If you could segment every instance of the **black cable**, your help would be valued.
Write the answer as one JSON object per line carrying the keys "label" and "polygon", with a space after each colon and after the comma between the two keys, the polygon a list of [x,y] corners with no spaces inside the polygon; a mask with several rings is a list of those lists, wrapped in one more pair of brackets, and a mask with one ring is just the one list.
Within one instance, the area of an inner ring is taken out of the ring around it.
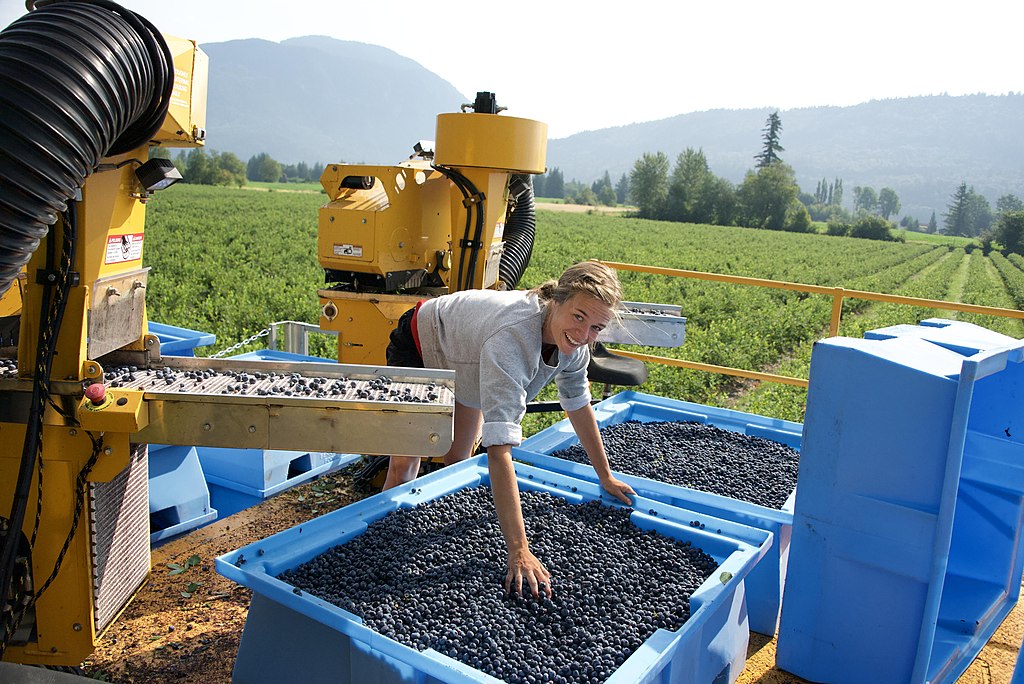
{"label": "black cable", "polygon": [[[455,184],[463,194],[463,204],[466,208],[466,222],[463,238],[460,242],[461,252],[459,262],[459,270],[456,276],[456,290],[468,289],[475,269],[477,254],[482,247],[481,242],[484,219],[484,198],[472,182],[462,174],[454,169],[433,165],[434,169],[439,171]],[[472,220],[472,210],[475,206],[477,212],[476,216],[474,237],[471,241],[469,237]],[[470,254],[468,271],[463,280],[463,265],[466,261],[465,255],[467,248],[471,250]]]}
{"label": "black cable", "polygon": [[[78,202],[62,215],[62,238],[61,263],[54,282],[45,284],[41,319],[44,323],[41,328],[33,378],[33,389],[29,415],[26,426],[26,435],[12,509],[8,534],[3,545],[3,554],[0,558],[0,587],[9,587],[16,563],[17,535],[22,529],[28,504],[28,493],[34,474],[37,481],[37,505],[28,549],[30,556],[35,545],[41,520],[43,497],[43,446],[42,441],[43,421],[46,405],[50,400],[49,388],[53,358],[71,287],[71,274],[77,246],[77,216]],[[11,637],[18,627],[28,607],[24,605],[17,615],[11,614],[9,623],[4,626],[4,637],[0,643],[0,657],[5,651]],[[47,245],[47,257],[52,257],[54,251]],[[55,274],[53,268],[48,268],[48,273]],[[54,240],[51,233],[48,243]]]}

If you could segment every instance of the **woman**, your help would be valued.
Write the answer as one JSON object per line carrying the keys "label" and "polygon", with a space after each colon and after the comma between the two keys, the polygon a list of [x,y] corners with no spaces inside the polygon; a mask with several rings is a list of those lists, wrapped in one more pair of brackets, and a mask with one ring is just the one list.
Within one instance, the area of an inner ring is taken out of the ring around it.
{"label": "woman", "polygon": [[[443,368],[456,371],[453,445],[443,459],[446,465],[469,458],[478,439],[487,450],[491,487],[498,518],[509,554],[505,590],[522,592],[524,580],[536,598],[541,591],[551,596],[550,574],[529,549],[510,449],[522,442],[521,422],[528,404],[552,378],[558,387],[560,401],[605,490],[629,505],[632,487],[612,476],[592,407],[587,374],[589,347],[612,319],[621,301],[621,287],[613,270],[597,262],[585,262],[569,267],[557,281],[551,280],[530,291],[467,290],[423,301],[400,318],[387,350],[387,363],[392,366]],[[384,490],[415,479],[421,460],[417,457],[391,456]]]}

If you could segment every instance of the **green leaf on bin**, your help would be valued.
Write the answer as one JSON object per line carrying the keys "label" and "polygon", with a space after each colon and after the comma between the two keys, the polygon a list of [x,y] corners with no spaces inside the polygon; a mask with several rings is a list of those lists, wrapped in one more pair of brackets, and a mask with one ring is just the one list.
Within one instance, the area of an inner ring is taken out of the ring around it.
{"label": "green leaf on bin", "polygon": [[728,583],[733,577],[733,573],[727,571],[723,571],[720,575],[720,580],[722,584]]}

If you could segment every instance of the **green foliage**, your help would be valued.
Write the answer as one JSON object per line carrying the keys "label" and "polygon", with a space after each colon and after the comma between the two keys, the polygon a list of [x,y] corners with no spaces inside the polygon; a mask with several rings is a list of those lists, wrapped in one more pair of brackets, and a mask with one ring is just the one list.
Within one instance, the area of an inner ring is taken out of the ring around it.
{"label": "green foliage", "polygon": [[851,227],[850,224],[837,218],[834,218],[828,222],[826,232],[828,235],[835,236],[850,236]]}
{"label": "green foliage", "polygon": [[549,170],[547,174],[539,176],[535,180],[535,196],[540,197],[555,198],[560,199],[565,197],[565,184],[562,172],[557,166]]}
{"label": "green foliage", "polygon": [[992,225],[993,219],[989,203],[983,196],[975,192],[973,187],[968,188],[966,182],[961,182],[948,203],[945,221],[945,230],[947,234],[972,237],[979,235]]}
{"label": "green foliage", "polygon": [[805,233],[814,231],[812,224],[810,215],[806,207],[798,201],[792,201],[787,210],[784,228],[785,231]]}
{"label": "green foliage", "polygon": [[197,148],[190,151],[187,157],[180,156],[179,160],[184,160],[184,169],[176,162],[185,183],[204,185],[234,185],[241,188],[246,182],[246,167],[235,154],[228,152],[223,153],[209,152],[201,148]]}
{"label": "green foliage", "polygon": [[851,226],[850,233],[851,237],[864,239],[893,241],[898,239],[892,233],[892,223],[879,216],[875,216],[871,215],[860,218]]}
{"label": "green foliage", "polygon": [[1020,254],[1024,254],[1024,210],[1006,212],[1001,214],[994,233],[995,239],[1002,244],[1004,249],[1008,252]]}
{"label": "green foliage", "polygon": [[784,163],[778,162],[758,169],[757,172],[749,171],[737,192],[738,210],[738,221],[741,225],[778,230],[785,228],[786,215],[791,203],[796,200],[798,190],[793,169]]}
{"label": "green foliage", "polygon": [[879,191],[878,200],[878,211],[882,218],[887,220],[899,212],[901,205],[898,195],[892,188],[884,187]]}
{"label": "green foliage", "polygon": [[274,182],[280,181],[282,177],[282,165],[265,153],[262,152],[251,157],[248,162],[247,167],[247,179],[251,181]]}
{"label": "green foliage", "polygon": [[661,152],[645,154],[635,162],[630,177],[630,196],[632,201],[638,208],[639,216],[645,218],[658,218],[664,214],[668,193],[668,172],[669,164],[667,156]]}
{"label": "green foliage", "polygon": [[998,198],[996,205],[996,211],[1000,214],[1005,214],[1011,212],[1019,212],[1024,211],[1024,201],[1012,194],[1007,194]]}
{"label": "green foliage", "polygon": [[782,124],[777,110],[768,116],[762,135],[763,144],[762,151],[753,158],[756,160],[756,167],[762,169],[782,161],[777,153],[781,151],[785,151],[779,142],[782,128]]}
{"label": "green foliage", "polygon": [[[817,235],[544,211],[537,213],[537,238],[532,260],[520,285],[526,289],[558,275],[569,264],[591,258],[932,298],[958,300],[1012,307],[1024,277],[1024,256],[974,253],[969,257],[947,237],[919,235],[936,243],[821,238]],[[216,334],[215,346],[196,350],[201,354],[224,349],[279,320],[318,321],[323,273],[316,256],[317,209],[325,202],[321,193],[273,193],[179,184],[155,195],[147,208],[145,263],[151,267],[146,307],[151,320]],[[833,301],[827,296],[622,271],[626,300],[682,305],[687,321],[687,342],[680,349],[626,347],[656,355],[806,377],[811,344],[826,334]],[[653,365],[641,391],[717,406],[730,406],[738,384],[727,376]],[[848,299],[843,305],[843,335],[895,323],[911,323],[938,312]],[[802,420],[803,391],[766,383],[747,400],[760,414]],[[311,348],[311,354],[334,358],[334,339],[326,336]],[[531,416],[523,424],[527,435],[559,416]],[[999,321],[1008,334],[1024,335],[1020,321]],[[992,316],[970,319],[993,328]]]}

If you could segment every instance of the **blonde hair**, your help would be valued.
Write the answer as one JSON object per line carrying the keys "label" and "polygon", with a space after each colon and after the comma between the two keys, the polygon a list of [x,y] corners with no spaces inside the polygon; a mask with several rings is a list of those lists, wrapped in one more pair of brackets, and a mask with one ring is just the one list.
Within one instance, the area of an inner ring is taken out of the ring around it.
{"label": "blonde hair", "polygon": [[589,261],[576,264],[567,268],[557,280],[550,280],[532,289],[536,293],[541,301],[551,301],[562,304],[576,294],[585,293],[607,304],[613,311],[617,310],[622,300],[622,288],[614,270],[598,262]]}

